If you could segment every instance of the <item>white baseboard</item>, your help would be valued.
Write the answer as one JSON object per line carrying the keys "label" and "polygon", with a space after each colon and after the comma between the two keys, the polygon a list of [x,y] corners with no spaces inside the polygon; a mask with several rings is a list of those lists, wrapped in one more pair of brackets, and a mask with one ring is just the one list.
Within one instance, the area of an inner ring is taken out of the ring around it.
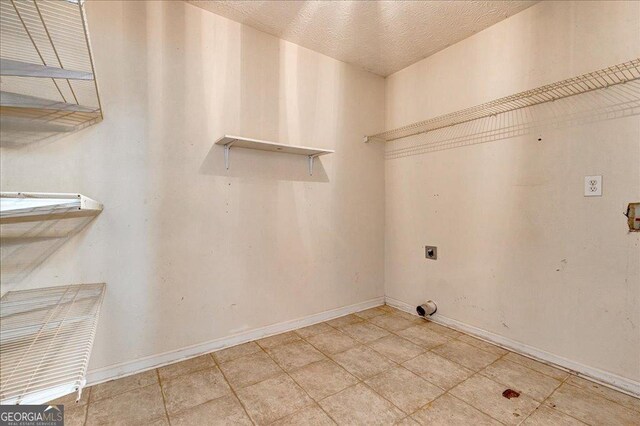
{"label": "white baseboard", "polygon": [[276,334],[282,333],[318,323],[384,304],[384,297],[381,296],[367,301],[323,312],[298,319],[275,324],[230,336],[155,355],[150,356],[127,362],[92,370],[87,373],[87,386],[89,386],[141,372],[222,349]]}
{"label": "white baseboard", "polygon": [[[436,312],[430,319],[438,323],[474,336],[510,350],[564,370],[569,371],[614,389],[636,397],[640,397],[640,383],[608,372],[584,365],[505,337],[461,322],[441,315]],[[416,315],[415,306],[406,303],[389,297],[385,297],[385,303],[403,311]]]}

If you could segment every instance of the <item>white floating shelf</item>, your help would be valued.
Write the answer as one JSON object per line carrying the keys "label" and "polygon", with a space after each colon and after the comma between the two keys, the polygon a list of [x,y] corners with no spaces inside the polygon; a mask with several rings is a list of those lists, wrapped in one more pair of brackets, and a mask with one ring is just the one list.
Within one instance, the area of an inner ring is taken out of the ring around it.
{"label": "white floating shelf", "polygon": [[86,381],[85,377],[97,326],[100,308],[103,300],[106,286],[101,284],[82,284],[7,292],[0,300],[0,395],[0,404],[41,404],[76,391],[79,398]]}
{"label": "white floating shelf", "polygon": [[322,155],[334,153],[336,151],[325,149],[301,146],[290,145],[255,139],[229,135],[225,135],[217,140],[215,144],[224,146],[225,150],[225,167],[229,169],[229,156],[231,148],[242,148],[299,155],[303,155],[308,158],[309,170],[309,174],[313,175],[313,169],[314,159]]}
{"label": "white floating shelf", "polygon": [[537,88],[494,100],[480,105],[439,116],[373,135],[364,137],[364,141],[390,141],[460,124],[466,122],[548,102],[640,79],[640,57],[630,61]]}

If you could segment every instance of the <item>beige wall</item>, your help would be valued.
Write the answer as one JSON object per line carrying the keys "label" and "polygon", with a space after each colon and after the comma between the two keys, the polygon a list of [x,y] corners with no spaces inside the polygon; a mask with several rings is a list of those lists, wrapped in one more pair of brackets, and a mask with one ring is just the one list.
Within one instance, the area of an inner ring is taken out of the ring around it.
{"label": "beige wall", "polygon": [[[20,288],[81,282],[106,282],[108,286],[90,369],[113,365],[383,296],[384,258],[384,179],[383,146],[361,144],[362,135],[383,130],[384,79],[181,2],[108,2],[87,2],[87,10],[105,121],[74,135],[42,146],[2,151],[2,189],[8,191],[79,192],[105,203],[104,212],[86,229],[63,246],[21,284]],[[230,171],[223,169],[223,150],[212,143],[224,133],[337,150],[317,161],[313,177],[308,177],[306,157],[241,150],[232,151]]]}
{"label": "beige wall", "polygon": [[[437,301],[439,314],[586,367],[639,382],[640,376],[640,234],[628,234],[623,213],[628,202],[640,201],[640,116],[633,116],[605,121],[592,120],[577,126],[542,127],[536,133],[480,144],[386,160],[385,292],[390,297],[413,306],[428,298]],[[640,53],[640,2],[542,2],[476,35],[387,78],[386,129],[390,129],[639,57]],[[583,180],[585,175],[603,175],[604,195],[600,198],[583,197]],[[439,259],[432,262],[424,259],[424,245],[438,245]],[[387,144],[387,150],[422,143],[415,137]]]}

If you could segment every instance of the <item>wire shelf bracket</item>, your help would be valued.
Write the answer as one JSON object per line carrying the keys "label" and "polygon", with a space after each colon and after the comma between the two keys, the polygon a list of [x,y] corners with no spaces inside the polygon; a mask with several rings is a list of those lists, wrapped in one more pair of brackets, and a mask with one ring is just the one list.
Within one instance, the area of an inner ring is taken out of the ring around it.
{"label": "wire shelf bracket", "polygon": [[629,61],[585,74],[498,99],[476,106],[443,115],[372,135],[364,137],[364,142],[381,141],[391,141],[432,131],[503,113],[508,112],[581,94],[640,79],[640,57]]}
{"label": "wire shelf bracket", "polygon": [[8,292],[0,300],[0,379],[0,404],[41,404],[76,391],[79,399],[86,382],[86,372],[97,327],[100,309],[106,289],[105,283],[69,285]]}

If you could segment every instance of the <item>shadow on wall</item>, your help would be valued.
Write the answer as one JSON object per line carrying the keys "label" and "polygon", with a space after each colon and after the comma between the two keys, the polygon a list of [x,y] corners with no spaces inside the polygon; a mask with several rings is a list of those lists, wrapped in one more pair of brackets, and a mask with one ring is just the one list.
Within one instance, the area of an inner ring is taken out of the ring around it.
{"label": "shadow on wall", "polygon": [[42,118],[32,119],[25,119],[3,115],[0,115],[0,148],[13,149],[20,149],[26,147],[37,147],[44,146],[65,137],[69,136],[101,121],[101,119],[91,120],[84,125],[75,127],[44,123],[42,122]]}
{"label": "shadow on wall", "polygon": [[[389,160],[500,140],[539,132],[545,129],[570,127],[592,122],[603,121],[640,114],[640,80],[633,80],[625,83],[533,106],[511,111],[445,128],[389,142],[386,147],[385,159]],[[536,138],[544,138],[536,134]]]}

